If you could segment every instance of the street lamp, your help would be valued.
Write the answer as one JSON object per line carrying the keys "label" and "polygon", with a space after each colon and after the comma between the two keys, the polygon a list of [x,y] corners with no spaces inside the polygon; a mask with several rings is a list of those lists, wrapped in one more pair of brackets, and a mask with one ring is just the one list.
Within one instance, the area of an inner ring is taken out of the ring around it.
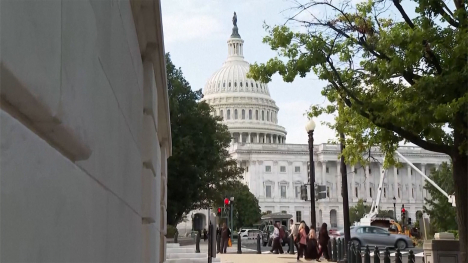
{"label": "street lamp", "polygon": [[315,191],[314,187],[315,183],[315,169],[313,155],[313,133],[316,126],[315,122],[311,118],[308,123],[307,123],[305,127],[307,134],[308,132],[309,146],[309,154],[310,172],[310,176],[309,180],[310,184],[311,199],[310,197],[311,205],[311,227],[312,229],[316,229],[316,222],[315,201]]}
{"label": "street lamp", "polygon": [[394,211],[394,220],[396,220],[396,199],[394,195],[393,199]]}

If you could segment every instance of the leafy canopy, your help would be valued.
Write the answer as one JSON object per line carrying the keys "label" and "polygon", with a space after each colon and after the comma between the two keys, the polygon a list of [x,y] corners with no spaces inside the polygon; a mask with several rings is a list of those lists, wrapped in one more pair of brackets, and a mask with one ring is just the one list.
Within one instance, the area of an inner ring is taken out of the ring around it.
{"label": "leafy canopy", "polygon": [[206,208],[216,200],[221,200],[223,192],[231,188],[241,176],[243,171],[231,157],[227,149],[231,140],[231,136],[226,126],[220,123],[220,117],[211,116],[211,107],[206,102],[200,102],[202,95],[201,90],[192,91],[190,85],[185,79],[180,68],[176,68],[167,53],[166,58],[166,65],[168,84],[172,139],[172,155],[168,160],[168,199],[167,218],[169,225],[175,225],[182,221],[185,214],[196,209]]}
{"label": "leafy canopy", "polygon": [[[428,193],[430,198],[425,198],[426,205],[424,207],[425,212],[430,216],[431,222],[431,226],[435,232],[444,232],[448,230],[457,230],[458,228],[456,220],[456,210],[448,201],[446,196],[444,195],[431,184],[427,180],[424,188]],[[450,194],[454,192],[454,183],[452,175],[452,165],[443,162],[437,170],[435,168],[431,169],[431,174],[429,177],[439,186]]]}

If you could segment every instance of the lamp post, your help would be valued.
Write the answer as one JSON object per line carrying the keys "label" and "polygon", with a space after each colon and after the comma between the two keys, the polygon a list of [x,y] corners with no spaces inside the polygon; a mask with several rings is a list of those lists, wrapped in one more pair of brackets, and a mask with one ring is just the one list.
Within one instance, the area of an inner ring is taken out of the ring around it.
{"label": "lamp post", "polygon": [[397,220],[396,215],[396,199],[397,198],[393,197],[394,212],[394,220]]}
{"label": "lamp post", "polygon": [[311,227],[312,229],[316,229],[316,222],[315,201],[315,188],[314,190],[315,182],[315,170],[313,154],[313,133],[316,126],[315,122],[311,119],[310,120],[306,125],[305,128],[308,134],[309,150],[310,175],[309,182],[310,180],[310,185],[311,199],[310,197],[311,205]]}

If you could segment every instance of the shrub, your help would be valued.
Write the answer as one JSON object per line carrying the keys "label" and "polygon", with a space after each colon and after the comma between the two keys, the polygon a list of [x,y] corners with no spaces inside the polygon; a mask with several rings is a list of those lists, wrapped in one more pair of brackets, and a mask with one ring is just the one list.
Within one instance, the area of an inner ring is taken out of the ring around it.
{"label": "shrub", "polygon": [[176,232],[177,232],[177,228],[175,226],[169,225],[167,227],[167,231],[166,238],[172,238],[174,237]]}
{"label": "shrub", "polygon": [[454,234],[455,238],[455,239],[459,239],[458,230],[447,230],[448,233],[450,233]]}

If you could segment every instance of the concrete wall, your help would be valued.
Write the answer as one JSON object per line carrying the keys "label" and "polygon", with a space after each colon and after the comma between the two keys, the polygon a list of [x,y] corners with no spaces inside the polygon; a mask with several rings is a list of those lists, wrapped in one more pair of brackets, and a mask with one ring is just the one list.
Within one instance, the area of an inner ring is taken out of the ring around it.
{"label": "concrete wall", "polygon": [[99,0],[81,1],[25,1],[3,0],[0,4],[1,46],[0,169],[0,262],[165,262],[166,206],[166,161],[171,153],[171,141],[160,5],[159,0],[131,1],[103,1]]}

